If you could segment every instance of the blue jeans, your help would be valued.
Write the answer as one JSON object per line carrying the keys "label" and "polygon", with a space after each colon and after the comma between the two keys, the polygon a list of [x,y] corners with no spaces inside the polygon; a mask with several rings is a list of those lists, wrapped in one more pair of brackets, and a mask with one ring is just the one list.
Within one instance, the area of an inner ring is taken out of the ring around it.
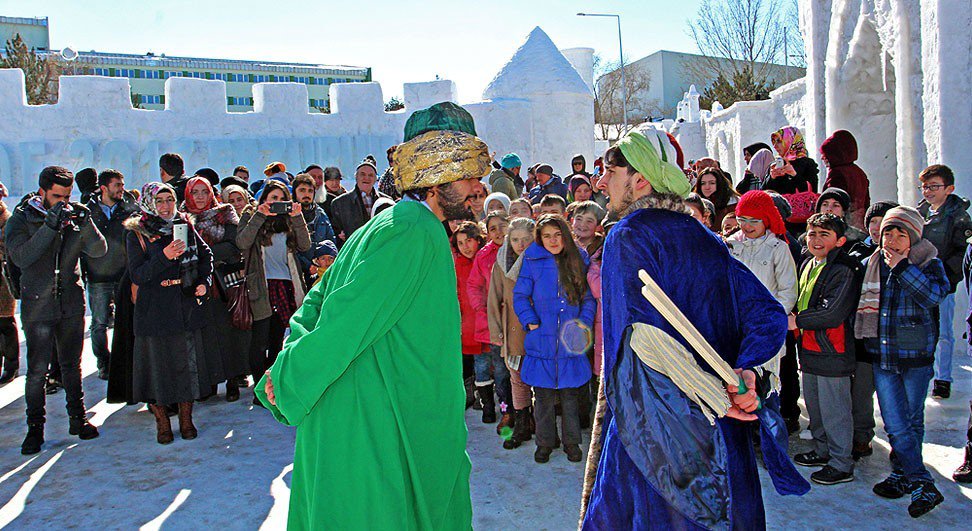
{"label": "blue jeans", "polygon": [[923,464],[922,449],[924,430],[924,404],[934,367],[930,366],[908,369],[901,369],[899,373],[883,370],[876,362],[873,366],[875,388],[881,413],[892,450],[891,459],[894,471],[904,474],[909,481],[933,482],[932,477]]}
{"label": "blue jeans", "polygon": [[93,352],[97,360],[98,369],[108,366],[110,355],[107,336],[107,330],[111,317],[112,309],[117,283],[113,282],[100,282],[98,283],[88,283],[87,287],[88,293],[88,302],[91,313],[90,335]]}
{"label": "blue jeans", "polygon": [[496,394],[502,411],[506,411],[507,407],[512,407],[512,392],[509,371],[501,355],[501,347],[492,344],[488,352],[474,356],[475,380],[477,388],[495,383]]}
{"label": "blue jeans", "polygon": [[947,295],[940,304],[939,309],[939,339],[937,346],[935,357],[934,370],[935,379],[950,382],[952,381],[952,359],[954,347],[954,337],[953,326],[955,306],[955,293]]}

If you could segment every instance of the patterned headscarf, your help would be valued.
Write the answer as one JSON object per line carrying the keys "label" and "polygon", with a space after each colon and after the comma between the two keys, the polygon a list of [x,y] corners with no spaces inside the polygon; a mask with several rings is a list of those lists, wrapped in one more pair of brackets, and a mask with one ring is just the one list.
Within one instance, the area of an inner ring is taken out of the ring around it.
{"label": "patterned headscarf", "polygon": [[159,182],[149,182],[143,186],[138,203],[138,205],[142,213],[138,223],[144,230],[150,234],[171,234],[173,222],[177,214],[175,208],[173,208],[173,215],[168,219],[160,216],[156,208],[155,201],[157,196],[161,193],[170,193],[174,199],[177,197],[174,189],[167,184]]}
{"label": "patterned headscarf", "polygon": [[787,126],[771,134],[771,141],[775,149],[785,161],[792,161],[797,159],[808,157],[808,153],[805,144],[804,136],[798,128],[791,126]]}
{"label": "patterned headscarf", "polygon": [[[212,186],[206,178],[200,177],[193,177],[186,183],[184,205],[186,211],[192,214],[198,214],[211,209],[218,205]],[[198,204],[195,200],[192,191],[196,188],[203,188],[207,191],[208,197],[206,201],[202,204]]]}

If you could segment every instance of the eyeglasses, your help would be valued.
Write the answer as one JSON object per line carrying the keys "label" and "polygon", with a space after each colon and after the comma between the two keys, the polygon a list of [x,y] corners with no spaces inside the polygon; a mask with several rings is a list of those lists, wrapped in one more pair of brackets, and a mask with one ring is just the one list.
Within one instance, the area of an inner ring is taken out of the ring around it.
{"label": "eyeglasses", "polygon": [[929,185],[921,185],[920,188],[923,191],[937,191],[945,187],[945,185],[943,184],[933,184]]}
{"label": "eyeglasses", "polygon": [[472,199],[485,199],[486,195],[480,194],[475,194],[477,195],[473,195],[469,196],[471,200]]}
{"label": "eyeglasses", "polygon": [[741,217],[736,217],[737,222],[740,224],[752,225],[756,225],[762,223],[762,219],[755,218]]}

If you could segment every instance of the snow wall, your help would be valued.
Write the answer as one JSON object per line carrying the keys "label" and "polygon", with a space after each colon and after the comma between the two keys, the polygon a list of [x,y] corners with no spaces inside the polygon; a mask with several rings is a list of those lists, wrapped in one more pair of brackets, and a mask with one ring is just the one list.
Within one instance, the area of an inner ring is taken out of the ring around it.
{"label": "snow wall", "polygon": [[[444,80],[404,84],[405,111],[384,112],[382,87],[377,83],[333,84],[330,89],[331,114],[309,113],[306,87],[296,83],[261,83],[253,86],[254,111],[245,113],[227,112],[225,82],[180,77],[165,80],[165,110],[132,109],[128,79],[93,76],[61,76],[58,104],[27,106],[22,71],[0,69],[0,178],[15,199],[37,188],[37,177],[42,167],[59,164],[75,171],[88,166],[98,169],[114,168],[125,174],[129,188],[159,178],[158,159],[162,153],[177,152],[185,159],[187,173],[209,166],[225,177],[240,163],[248,167],[254,180],[269,161],[283,160],[293,174],[310,164],[341,167],[346,185],[353,184],[353,168],[365,155],[374,154],[381,172],[386,165],[385,150],[402,141],[404,123],[412,112],[442,101],[457,102],[455,82]],[[559,172],[566,172],[572,154],[583,153],[593,160],[593,97],[584,81],[586,74],[575,70],[540,28],[536,28],[493,82],[490,100],[463,105],[474,117],[478,134],[499,157],[510,151],[518,152],[525,166],[547,161]],[[513,83],[551,64],[559,69],[542,87]]]}

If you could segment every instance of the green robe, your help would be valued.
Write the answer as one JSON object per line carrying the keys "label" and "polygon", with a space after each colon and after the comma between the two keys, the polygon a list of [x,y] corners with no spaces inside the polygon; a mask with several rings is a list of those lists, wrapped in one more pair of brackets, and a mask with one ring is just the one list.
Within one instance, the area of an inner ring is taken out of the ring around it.
{"label": "green robe", "polygon": [[352,236],[321,281],[311,290],[290,323],[291,333],[271,370],[277,405],[270,405],[264,392],[265,376],[255,388],[260,399],[280,422],[297,427],[288,529],[471,529],[472,512],[469,485],[470,461],[466,453],[465,400],[461,362],[460,314],[455,289],[456,277],[448,239],[440,221],[424,204],[408,200],[388,209]]}

